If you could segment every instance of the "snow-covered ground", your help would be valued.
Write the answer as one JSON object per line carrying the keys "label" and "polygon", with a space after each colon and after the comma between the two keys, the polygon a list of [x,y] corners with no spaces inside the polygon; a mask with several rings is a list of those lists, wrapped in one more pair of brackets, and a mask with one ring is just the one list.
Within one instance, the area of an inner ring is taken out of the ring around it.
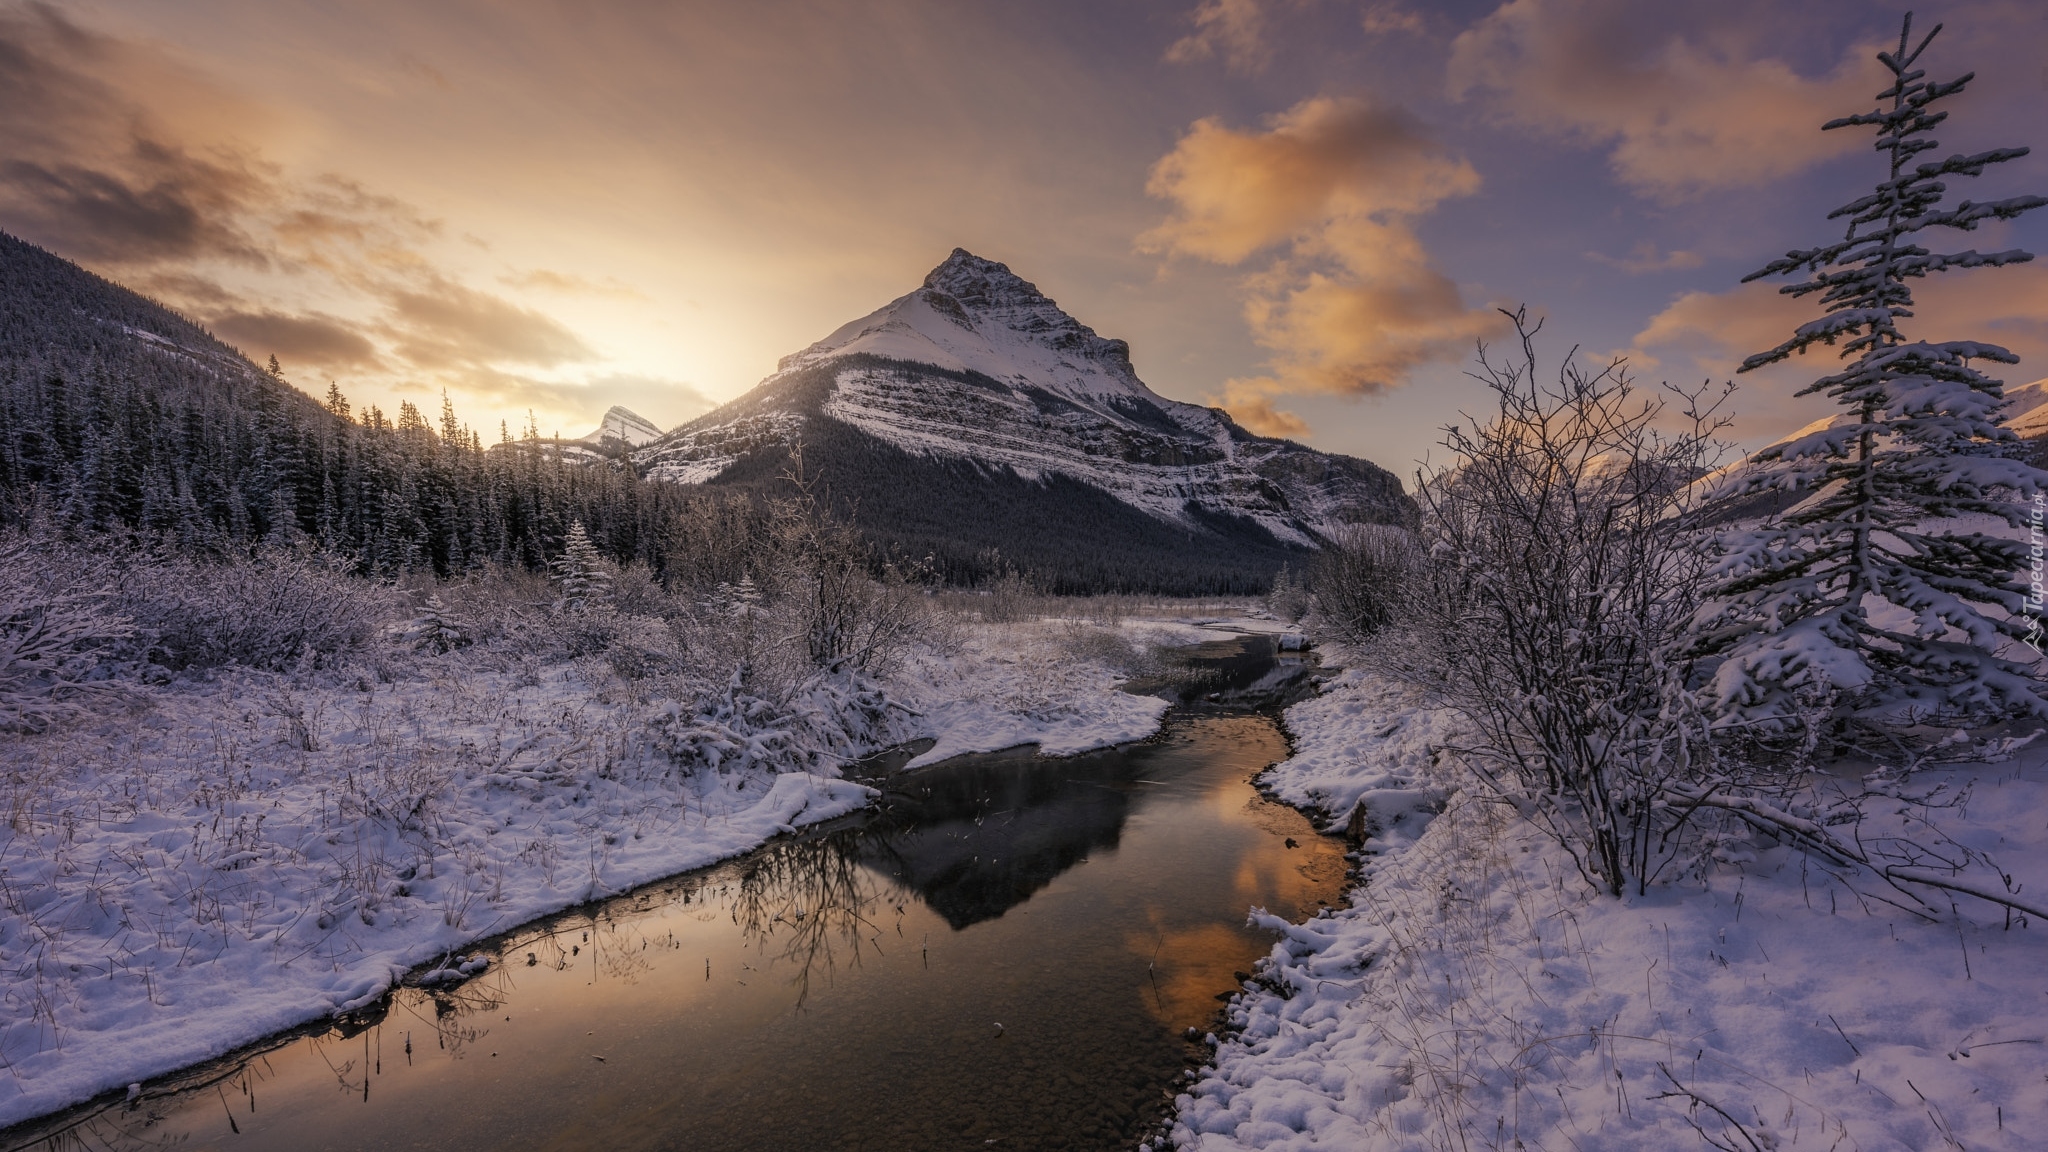
{"label": "snow-covered ground", "polygon": [[[1365,878],[1345,907],[1298,927],[1267,919],[1283,938],[1229,1012],[1235,1031],[1179,1099],[1171,1146],[1192,1149],[1549,1149],[1583,1152],[1702,1147],[1737,1149],[2037,1149],[2048,1129],[2048,927],[1970,900],[1931,918],[1908,910],[1909,899],[1867,876],[1836,878],[1794,850],[1732,837],[1692,876],[1622,901],[1593,893],[1561,850],[1504,810],[1461,788],[1454,761],[1433,751],[1456,734],[1450,716],[1419,707],[1389,684],[1354,670],[1287,715],[1298,753],[1268,776],[1280,796],[1340,816],[1361,798],[1374,818]],[[2048,887],[2048,759],[2030,747],[2012,762],[1927,770],[1864,801],[1864,835],[1942,832],[1991,855],[2035,898]]]}
{"label": "snow-covered ground", "polygon": [[[423,659],[388,682],[367,674],[223,674],[157,689],[129,713],[0,745],[0,1127],[376,1000],[411,967],[460,962],[462,945],[564,907],[744,852],[779,832],[861,808],[871,791],[841,778],[760,768],[684,771],[648,737],[650,708],[590,662],[508,666],[467,651]],[[1036,742],[1048,753],[1070,753],[1146,737],[1157,729],[1165,702],[1117,693],[1113,656],[1131,648],[1104,628],[1051,622],[968,626],[946,655],[920,655],[884,687],[901,707],[854,752],[920,736],[937,742],[920,760]]]}

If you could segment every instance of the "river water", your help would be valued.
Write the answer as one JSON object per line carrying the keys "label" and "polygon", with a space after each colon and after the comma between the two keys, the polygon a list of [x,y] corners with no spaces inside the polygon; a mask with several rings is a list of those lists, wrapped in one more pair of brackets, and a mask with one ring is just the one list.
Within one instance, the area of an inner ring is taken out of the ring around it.
{"label": "river water", "polygon": [[1199,1038],[1272,937],[1244,926],[1252,904],[1299,921],[1340,896],[1346,868],[1341,843],[1316,835],[1302,815],[1258,795],[1249,778],[1287,753],[1278,727],[1263,714],[1179,713],[1154,742],[1057,761],[1021,752],[978,756],[887,779],[879,808],[766,846],[750,855],[524,929],[480,949],[494,961],[487,973],[452,990],[402,989],[380,1013],[185,1075],[186,1091],[69,1119],[67,1129],[27,1147],[285,1149],[889,1149],[1129,1149],[1158,1123],[1180,1075],[1206,1052]]}

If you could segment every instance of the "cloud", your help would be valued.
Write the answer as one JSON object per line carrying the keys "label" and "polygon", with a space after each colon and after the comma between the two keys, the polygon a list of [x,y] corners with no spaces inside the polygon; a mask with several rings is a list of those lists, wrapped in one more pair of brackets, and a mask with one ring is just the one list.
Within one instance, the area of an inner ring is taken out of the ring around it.
{"label": "cloud", "polygon": [[512,287],[543,290],[569,295],[579,295],[647,300],[646,294],[609,276],[600,281],[572,273],[567,273],[541,268],[499,276],[499,282]]}
{"label": "cloud", "polygon": [[1231,381],[1225,393],[1233,411],[1270,429],[1302,430],[1264,397],[1304,391],[1357,395],[1400,385],[1422,363],[1462,357],[1499,320],[1491,311],[1468,309],[1456,284],[1437,267],[1408,223],[1445,199],[1475,192],[1480,178],[1468,163],[1451,155],[1402,109],[1319,96],[1272,118],[1263,131],[1236,131],[1211,118],[1196,122],[1172,152],[1154,164],[1147,191],[1176,205],[1171,218],[1139,237],[1139,250],[1236,266],[1267,250],[1279,250],[1272,262],[1248,278],[1245,313],[1258,343],[1274,352],[1271,377]]}
{"label": "cloud", "polygon": [[1584,252],[1585,259],[1617,269],[1631,275],[1696,268],[1702,265],[1703,258],[1692,251],[1674,250],[1660,254],[1656,244],[1646,241],[1633,246],[1628,256],[1619,258],[1595,251]]}
{"label": "cloud", "polygon": [[1379,4],[1367,8],[1362,17],[1362,29],[1367,35],[1376,37],[1396,34],[1421,35],[1427,31],[1426,20],[1422,14],[1395,4]]}
{"label": "cloud", "polygon": [[1285,393],[1289,388],[1285,383],[1272,377],[1236,378],[1226,381],[1221,402],[1238,423],[1258,435],[1285,438],[1307,436],[1311,430],[1307,422],[1294,413],[1278,409],[1273,402],[1273,395]]}
{"label": "cloud", "polygon": [[211,315],[206,324],[218,335],[245,350],[255,360],[274,355],[291,367],[306,364],[328,371],[378,366],[377,347],[346,320],[316,312],[294,314],[265,309],[257,311],[232,311]]}
{"label": "cloud", "polygon": [[261,263],[261,250],[237,225],[238,218],[275,197],[275,174],[233,146],[193,148],[179,141],[119,85],[130,76],[146,77],[165,86],[164,102],[176,106],[211,100],[200,81],[142,58],[122,42],[82,29],[52,7],[36,5],[0,14],[0,199],[0,217],[33,240],[82,258],[137,266],[209,255]]}
{"label": "cloud", "polygon": [[596,353],[575,334],[551,318],[498,297],[443,278],[431,277],[421,284],[393,287],[386,292],[387,320],[383,327],[398,354],[411,363],[426,368],[474,367],[491,364],[514,363],[545,367],[596,359]]}
{"label": "cloud", "polygon": [[1570,140],[1609,148],[1610,166],[1623,185],[1664,203],[1688,200],[1713,189],[1736,188],[1783,177],[1869,144],[1865,136],[1818,131],[1826,120],[1867,108],[1882,83],[1871,45],[1853,44],[1826,75],[1804,76],[1758,41],[1766,22],[1729,11],[1716,26],[1690,35],[1663,27],[1667,21],[1701,13],[1623,0],[1510,0],[1454,40],[1448,67],[1448,87],[1454,99],[1482,97],[1500,121],[1550,131]]}
{"label": "cloud", "polygon": [[[1692,378],[1730,378],[1745,357],[1783,342],[1797,326],[1821,314],[1812,300],[1779,295],[1776,283],[1758,282],[1720,293],[1694,291],[1681,294],[1645,324],[1626,353],[1638,369],[1689,369]],[[2002,345],[2021,357],[2020,365],[1982,365],[1987,372],[2015,384],[2039,377],[2048,369],[2048,264],[2030,264],[1935,277],[1914,286],[1916,316],[1901,325],[1909,339],[1982,341]],[[1824,413],[1829,401],[1815,396],[1795,398],[1793,394],[1810,381],[1839,369],[1835,351],[1824,346],[1739,379],[1737,434],[1746,439],[1775,437]]]}
{"label": "cloud", "polygon": [[[447,239],[445,226],[408,202],[336,173],[288,173],[244,141],[244,130],[262,127],[265,115],[184,70],[160,49],[86,29],[50,6],[0,10],[0,225],[152,293],[262,360],[273,353],[289,367],[382,382],[401,391],[453,387],[472,400],[484,396],[590,405],[584,385],[540,383],[518,373],[590,364],[601,358],[580,336],[547,314],[472,285],[438,251]],[[534,272],[519,282],[556,291],[622,294],[632,290],[557,272]],[[683,399],[668,408],[688,409],[702,398],[681,385]]]}
{"label": "cloud", "polygon": [[1203,0],[1190,17],[1196,30],[1172,44],[1165,53],[1165,59],[1174,63],[1191,63],[1209,60],[1220,54],[1232,72],[1257,73],[1270,62],[1272,51],[1264,36],[1265,15],[1258,0]]}

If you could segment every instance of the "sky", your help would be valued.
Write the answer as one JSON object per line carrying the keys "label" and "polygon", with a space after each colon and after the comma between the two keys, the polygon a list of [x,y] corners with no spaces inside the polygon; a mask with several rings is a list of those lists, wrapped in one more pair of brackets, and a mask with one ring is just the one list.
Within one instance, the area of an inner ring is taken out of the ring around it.
{"label": "sky", "polygon": [[[0,227],[171,305],[316,396],[334,382],[356,406],[452,403],[473,427],[581,436],[615,403],[671,427],[746,392],[788,355],[914,288],[956,245],[1008,265],[1102,335],[1128,339],[1140,377],[1163,396],[1226,407],[1245,425],[1412,473],[1447,425],[1485,412],[1487,395],[1468,375],[1481,342],[1500,348],[1506,307],[1540,317],[1543,364],[1622,357],[1644,385],[1727,380],[1744,355],[1778,343],[1816,307],[1741,279],[1784,251],[1837,238],[1827,212],[1882,178],[1869,130],[1821,132],[1825,120],[1875,107],[1881,46],[1896,42],[1905,5],[1877,0],[1655,4],[1624,0],[1479,0],[1429,5],[1371,0],[735,0],[701,3],[408,0],[87,0],[53,5],[0,0]],[[2048,144],[2048,6],[2032,0],[1917,3],[1915,28],[1946,25],[1923,60],[1936,77],[1977,72],[1938,135],[1946,152]],[[1995,341],[2022,355],[2009,383],[2048,377],[2048,260],[1929,281],[1910,336]],[[1729,440],[1750,447],[1826,413],[1826,401],[1794,393],[1830,368],[1824,352],[1739,379]],[[2048,151],[1959,183],[1971,199],[2048,192]],[[1955,248],[2048,250],[2047,210],[1950,240]]]}

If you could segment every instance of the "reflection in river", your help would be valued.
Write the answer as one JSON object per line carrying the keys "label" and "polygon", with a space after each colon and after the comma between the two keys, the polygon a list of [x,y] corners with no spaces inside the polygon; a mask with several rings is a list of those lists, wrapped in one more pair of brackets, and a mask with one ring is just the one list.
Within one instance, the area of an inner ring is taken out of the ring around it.
{"label": "reflection in river", "polygon": [[6,1148],[336,1148],[917,1149],[989,1146],[1052,1149],[1128,1148],[1157,1118],[1178,1073],[1197,1058],[1180,1032],[1202,1027],[1271,939],[1243,925],[1254,903],[1299,920],[1342,890],[1342,846],[1314,835],[1300,815],[1258,797],[1247,779],[1286,752],[1270,720],[1242,715],[1180,718],[1157,743],[1064,760],[1002,753],[888,778],[876,809],[769,845],[745,857],[512,933],[485,950],[496,960],[487,974],[451,990],[405,989],[379,1010],[260,1053],[151,1086],[141,1102],[68,1118],[64,1131],[13,1132]]}

